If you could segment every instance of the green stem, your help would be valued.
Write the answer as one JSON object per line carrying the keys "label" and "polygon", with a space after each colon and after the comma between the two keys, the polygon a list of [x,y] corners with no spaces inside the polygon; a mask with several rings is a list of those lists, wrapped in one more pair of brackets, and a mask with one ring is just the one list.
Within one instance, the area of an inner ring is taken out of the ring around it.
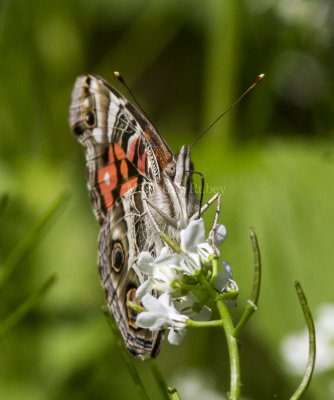
{"label": "green stem", "polygon": [[223,324],[222,320],[201,321],[196,321],[189,319],[186,322],[186,327],[189,328],[198,328],[217,327],[222,327],[223,325]]}
{"label": "green stem", "polygon": [[195,285],[181,283],[177,286],[181,289],[192,291],[200,291],[205,293],[206,291],[206,290],[199,286],[200,287],[196,287]]}
{"label": "green stem", "polygon": [[310,383],[312,376],[315,364],[316,352],[316,346],[315,329],[313,319],[310,310],[308,306],[306,297],[298,280],[294,282],[295,286],[300,303],[302,307],[303,312],[307,325],[309,333],[309,356],[305,372],[302,381],[297,389],[290,399],[291,400],[296,400],[301,399],[303,395],[306,391]]}
{"label": "green stem", "polygon": [[169,387],[168,390],[169,400],[181,400],[181,399],[178,393],[176,388]]}
{"label": "green stem", "polygon": [[245,310],[233,333],[234,337],[238,337],[238,336],[240,332],[246,324],[253,313],[257,310],[257,306],[250,300],[248,300],[246,305]]}
{"label": "green stem", "polygon": [[234,331],[235,329],[229,312],[227,307],[221,298],[221,296],[210,284],[206,279],[202,272],[198,272],[198,278],[201,284],[206,287],[208,292],[210,296],[215,302],[217,306],[221,319],[221,326],[223,327],[225,334],[229,353],[230,365],[230,391],[227,397],[228,400],[240,400],[240,367],[239,352],[237,342],[237,340],[234,336]]}
{"label": "green stem", "polygon": [[239,352],[238,347],[237,340],[234,335],[234,327],[231,318],[230,314],[227,307],[223,301],[219,299],[216,303],[221,319],[226,338],[229,353],[230,365],[230,391],[227,396],[228,400],[240,400],[240,369]]}
{"label": "green stem", "polygon": [[133,357],[130,355],[125,347],[123,340],[119,331],[117,327],[106,306],[102,306],[102,310],[112,331],[113,332],[116,344],[120,350],[121,354],[130,374],[132,377],[136,387],[142,400],[149,400],[149,397],[146,391],[143,383],[141,379],[135,366]]}
{"label": "green stem", "polygon": [[234,331],[234,336],[237,337],[250,318],[253,313],[258,309],[258,301],[261,282],[261,259],[259,247],[256,235],[253,228],[250,228],[250,233],[251,243],[253,251],[254,257],[254,271],[253,284],[251,296],[246,305],[245,310],[241,318]]}
{"label": "green stem", "polygon": [[217,278],[218,270],[218,258],[214,257],[212,261],[212,276],[210,282],[212,286],[213,288],[214,286]]}
{"label": "green stem", "polygon": [[146,310],[146,309],[138,304],[134,302],[130,301],[127,301],[126,303],[127,307],[129,307],[136,311],[140,313],[141,312],[147,311]]}
{"label": "green stem", "polygon": [[164,399],[166,400],[170,400],[169,392],[167,384],[163,376],[154,359],[150,357],[149,361],[149,365],[151,369],[152,373],[161,392]]}

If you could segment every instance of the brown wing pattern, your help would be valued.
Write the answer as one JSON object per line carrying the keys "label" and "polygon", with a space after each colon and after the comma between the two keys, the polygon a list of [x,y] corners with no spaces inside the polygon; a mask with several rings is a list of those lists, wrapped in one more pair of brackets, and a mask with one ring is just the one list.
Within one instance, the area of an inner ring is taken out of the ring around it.
{"label": "brown wing pattern", "polygon": [[[70,113],[70,126],[84,148],[87,162],[88,184],[92,206],[101,227],[99,239],[99,272],[109,308],[118,326],[129,351],[141,359],[156,354],[160,345],[161,333],[140,329],[135,324],[135,314],[126,305],[126,301],[134,297],[135,290],[144,279],[135,266],[135,261],[140,251],[142,251],[148,234],[145,224],[142,199],[143,183],[148,182],[158,184],[162,171],[173,155],[167,144],[154,128],[120,93],[101,78],[93,75],[83,75],[77,78],[72,94]],[[154,249],[154,241],[151,245]]]}
{"label": "brown wing pattern", "polygon": [[93,75],[83,75],[78,78],[73,89],[70,113],[70,124],[78,139],[84,147],[86,156],[88,173],[88,182],[93,209],[101,225],[115,200],[138,185],[145,179],[156,181],[160,179],[160,172],[173,155],[169,147],[153,127],[124,97],[101,78]]}

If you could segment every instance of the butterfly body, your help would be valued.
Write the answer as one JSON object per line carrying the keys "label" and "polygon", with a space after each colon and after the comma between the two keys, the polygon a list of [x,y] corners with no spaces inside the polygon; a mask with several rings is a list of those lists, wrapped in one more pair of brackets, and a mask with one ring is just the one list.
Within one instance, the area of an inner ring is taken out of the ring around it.
{"label": "butterfly body", "polygon": [[192,181],[192,167],[189,148],[184,145],[178,154],[173,154],[168,145],[155,129],[127,99],[100,77],[93,75],[83,75],[77,78],[72,94],[70,113],[70,124],[74,133],[84,148],[87,164],[88,186],[92,207],[100,226],[98,263],[102,286],[105,291],[108,307],[118,326],[128,350],[135,356],[143,359],[157,354],[160,348],[163,332],[153,332],[137,327],[135,323],[136,313],[126,305],[127,300],[135,301],[135,290],[146,278],[137,267],[136,262],[139,254],[143,251],[148,251],[154,256],[158,255],[164,244],[159,235],[159,230],[178,241],[179,230],[184,228],[198,210],[198,202]]}

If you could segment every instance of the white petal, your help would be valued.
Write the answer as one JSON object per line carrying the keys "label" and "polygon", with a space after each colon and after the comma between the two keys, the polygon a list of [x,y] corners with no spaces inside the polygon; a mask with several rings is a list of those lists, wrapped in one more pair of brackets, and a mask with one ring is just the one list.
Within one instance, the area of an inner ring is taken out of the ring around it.
{"label": "white petal", "polygon": [[214,241],[216,246],[219,247],[225,240],[227,236],[227,230],[225,226],[221,224],[218,224],[216,229],[215,234]]}
{"label": "white petal", "polygon": [[157,298],[156,298],[150,294],[146,294],[142,299],[142,303],[144,307],[145,308],[149,311],[155,311],[160,312],[164,311],[164,309],[161,305]]}
{"label": "white petal", "polygon": [[167,321],[166,318],[164,318],[162,314],[158,312],[150,312],[146,311],[148,312],[141,312],[137,317],[136,321],[136,325],[143,328],[153,330],[159,330],[165,327]]}
{"label": "white petal", "polygon": [[205,242],[205,231],[204,222],[202,218],[190,222],[186,228],[180,232],[181,245],[185,252],[191,252],[196,253],[196,246],[200,243]]}
{"label": "white petal", "polygon": [[218,272],[215,284],[215,288],[220,292],[222,291],[227,284],[229,280],[229,278],[225,275],[227,274],[223,274],[220,272]]}
{"label": "white petal", "polygon": [[232,269],[230,264],[226,261],[222,261],[222,265],[224,273],[224,274],[228,279],[232,279],[233,278],[232,273]]}
{"label": "white petal", "polygon": [[175,345],[179,345],[182,341],[186,333],[186,331],[185,329],[177,330],[171,329],[169,332],[168,336],[168,340],[171,344]]}
{"label": "white petal", "polygon": [[169,254],[168,246],[167,248],[166,246],[162,248],[160,252],[160,256],[162,256],[166,254]]}
{"label": "white petal", "polygon": [[141,252],[139,255],[137,262],[137,266],[145,273],[149,275],[152,275],[153,272],[153,268],[151,264],[154,262],[154,258],[152,257],[150,253],[146,252]]}
{"label": "white petal", "polygon": [[145,281],[137,288],[136,293],[136,297],[139,301],[140,300],[147,294],[151,292],[152,288],[152,280],[148,279]]}
{"label": "white petal", "polygon": [[193,262],[191,264],[192,270],[193,268],[193,273],[191,274],[194,274],[196,270],[200,270],[201,268],[200,257],[198,253],[192,253],[191,255],[190,253],[190,258],[191,258]]}
{"label": "white petal", "polygon": [[[201,243],[197,246],[197,250],[202,262],[207,263],[209,263],[209,256],[214,255],[215,255],[214,251],[212,247],[208,242],[203,242],[205,243]],[[217,255],[219,258],[219,251]]]}
{"label": "white petal", "polygon": [[170,308],[172,307],[172,309],[174,308],[173,305],[172,300],[169,294],[167,293],[163,293],[158,299],[161,306],[165,307],[166,311]]}
{"label": "white petal", "polygon": [[166,254],[161,255],[153,262],[154,266],[178,266],[181,262],[183,257],[178,254],[174,253],[168,253]]}
{"label": "white petal", "polygon": [[171,284],[176,278],[177,280],[177,273],[172,269],[166,266],[159,266],[161,267],[156,267],[154,270],[154,275],[153,275],[156,280],[158,280]]}
{"label": "white petal", "polygon": [[232,273],[232,269],[230,265],[227,261],[222,261],[223,273],[219,272],[218,271],[217,278],[215,283],[215,287],[218,291],[222,291],[228,283],[233,278]]}
{"label": "white petal", "polygon": [[187,263],[183,261],[179,267],[176,269],[180,272],[184,273],[188,275],[193,275],[194,273],[194,269]]}

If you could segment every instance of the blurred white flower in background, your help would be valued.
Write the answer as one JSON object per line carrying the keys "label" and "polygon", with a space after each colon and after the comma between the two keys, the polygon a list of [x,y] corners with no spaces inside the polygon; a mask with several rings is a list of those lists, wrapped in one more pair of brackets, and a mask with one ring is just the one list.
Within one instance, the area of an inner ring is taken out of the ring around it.
{"label": "blurred white flower in background", "polygon": [[215,383],[213,377],[207,372],[196,369],[188,369],[186,370],[182,369],[182,371],[179,370],[175,377],[172,381],[173,381],[173,386],[177,388],[179,394],[182,400],[192,400],[196,399],[215,400],[225,400],[226,398],[220,393],[215,389]]}
{"label": "blurred white flower in background", "polygon": [[[331,44],[333,39],[334,27],[333,21],[334,15],[333,0],[259,0],[255,1],[251,0],[247,0],[246,3],[250,12],[256,15],[270,14],[276,18],[278,23],[284,24],[288,28],[296,28],[301,38],[313,44],[318,50],[322,48],[327,49]],[[299,47],[297,43],[296,41],[296,47]],[[296,31],[293,32],[295,36]]]}
{"label": "blurred white flower in background", "polygon": [[[172,386],[176,387],[180,396],[184,400],[193,400],[197,399],[214,400],[226,400],[226,397],[217,391],[215,383],[213,376],[209,372],[193,368],[186,369],[182,368],[182,370],[178,370],[175,374],[172,380]],[[247,397],[241,397],[241,400],[252,400]]]}
{"label": "blurred white flower in background", "polygon": [[[324,304],[317,311],[315,320],[316,338],[316,356],[315,373],[319,373],[334,368],[334,304]],[[290,369],[290,373],[302,374],[304,373],[308,357],[308,333],[306,329],[299,333],[289,335],[282,341],[281,348],[282,357]]]}

